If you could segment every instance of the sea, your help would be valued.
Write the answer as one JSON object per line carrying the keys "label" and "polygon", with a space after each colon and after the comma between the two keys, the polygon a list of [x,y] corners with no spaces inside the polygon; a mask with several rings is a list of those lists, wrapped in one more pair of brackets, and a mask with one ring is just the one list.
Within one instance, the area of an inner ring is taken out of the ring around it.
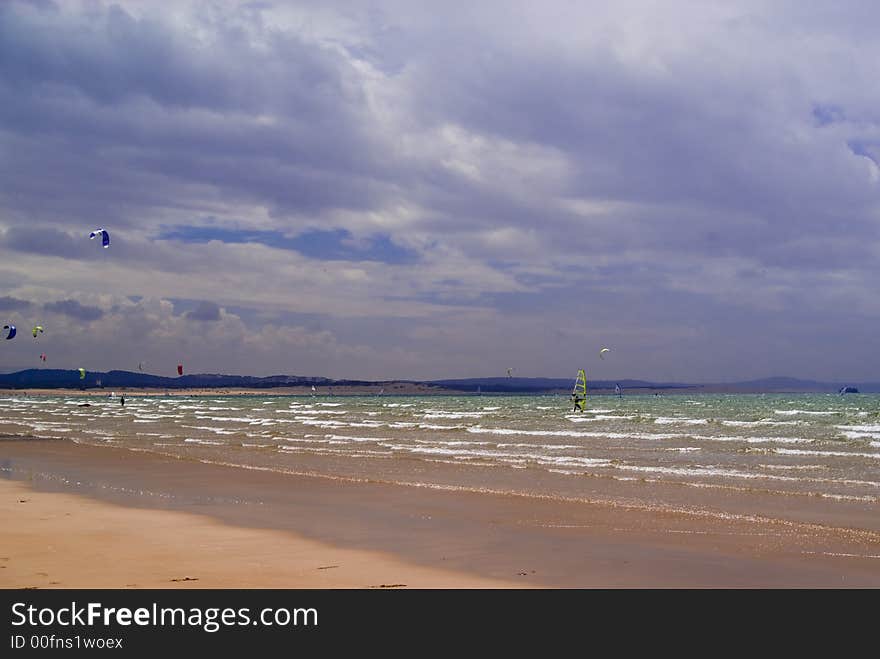
{"label": "sea", "polygon": [[118,393],[87,396],[6,394],[0,398],[0,435],[27,440],[59,439],[225,465],[346,481],[367,481],[414,487],[561,500],[722,516],[786,519],[819,524],[844,524],[880,531],[880,394],[693,394],[590,396],[586,412],[574,414],[568,395],[321,396],[239,395],[126,395],[122,406]]}

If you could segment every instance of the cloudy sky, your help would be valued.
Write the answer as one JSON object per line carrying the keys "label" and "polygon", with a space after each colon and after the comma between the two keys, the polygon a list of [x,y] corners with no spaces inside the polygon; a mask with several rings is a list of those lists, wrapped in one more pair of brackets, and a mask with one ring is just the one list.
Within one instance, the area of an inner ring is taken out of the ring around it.
{"label": "cloudy sky", "polygon": [[[19,326],[17,339],[0,342],[0,372],[38,366],[43,351],[49,367],[136,370],[172,375],[182,360],[187,371],[390,379],[516,375],[568,377],[584,366],[591,377],[723,382],[774,375],[853,381],[880,378],[880,40],[880,7],[872,2],[495,2],[192,2],[14,1],[0,3],[0,317]],[[88,233],[99,226],[109,229],[113,244],[105,251]],[[34,342],[29,329],[39,322],[47,331]]]}

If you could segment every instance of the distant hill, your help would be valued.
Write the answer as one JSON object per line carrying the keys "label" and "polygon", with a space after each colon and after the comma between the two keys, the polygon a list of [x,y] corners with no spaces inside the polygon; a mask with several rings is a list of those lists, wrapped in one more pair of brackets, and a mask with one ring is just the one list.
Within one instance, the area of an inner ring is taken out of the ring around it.
{"label": "distant hill", "polygon": [[[761,379],[731,383],[684,383],[654,382],[639,380],[588,380],[588,390],[605,393],[613,391],[618,384],[623,392],[638,393],[652,392],[739,393],[837,393],[845,386],[855,387],[862,393],[880,392],[880,382],[868,383],[829,383],[785,377],[772,377]],[[493,377],[489,378],[478,378],[439,380],[431,383],[461,391],[491,393],[508,393],[570,392],[573,386],[574,379]]]}
{"label": "distant hill", "polygon": [[[401,384],[422,386],[434,391],[482,393],[569,393],[573,385],[573,378],[538,378],[504,377],[454,379],[427,381],[400,380],[396,381],[336,380],[323,377],[288,375],[275,375],[263,377],[223,374],[197,374],[169,377],[131,371],[88,372],[83,380],[77,370],[45,369],[29,369],[22,371],[0,375],[0,389],[72,388],[77,389],[110,388],[202,389],[209,388],[232,388],[263,389],[310,386],[323,387],[383,387],[390,391],[401,388]],[[842,387],[855,387],[862,393],[880,393],[880,382],[862,382],[828,383],[784,377],[773,377],[742,382],[706,384],[654,382],[633,379],[588,381],[588,391],[610,393],[617,383],[624,393],[678,392],[707,393],[777,393],[816,392],[838,393]]]}
{"label": "distant hill", "polygon": [[0,388],[93,388],[98,387],[109,388],[113,387],[181,389],[188,388],[266,388],[308,386],[353,386],[379,384],[360,380],[333,380],[321,377],[278,375],[263,377],[217,374],[196,374],[173,377],[158,376],[146,373],[113,370],[108,372],[87,372],[85,378],[81,379],[78,371],[54,369],[30,369],[13,373],[0,375]]}
{"label": "distant hill", "polygon": [[[530,378],[508,377],[453,379],[432,381],[430,383],[461,391],[475,391],[500,393],[505,392],[570,392],[573,386],[574,378]],[[670,383],[656,383],[638,380],[621,380],[617,381],[588,381],[588,390],[613,390],[616,383],[624,390],[635,391],[641,390],[694,389],[701,385]]]}

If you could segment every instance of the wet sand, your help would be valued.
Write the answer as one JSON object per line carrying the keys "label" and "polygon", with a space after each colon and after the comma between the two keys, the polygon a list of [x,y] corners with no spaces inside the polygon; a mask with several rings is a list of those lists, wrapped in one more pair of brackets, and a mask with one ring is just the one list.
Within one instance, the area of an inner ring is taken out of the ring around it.
{"label": "wet sand", "polygon": [[850,525],[815,525],[778,518],[735,519],[560,500],[418,488],[371,482],[355,482],[244,469],[69,442],[0,440],[3,542],[0,552],[0,587],[151,587],[358,588],[381,587],[468,588],[491,587],[760,587],[880,587],[880,536]]}
{"label": "wet sand", "polygon": [[77,495],[36,491],[21,482],[0,480],[0,523],[4,524],[3,546],[0,550],[0,586],[7,588],[384,588],[500,588],[518,585],[411,564],[378,552],[339,548],[284,532],[229,526],[203,515],[174,511],[141,509],[117,505]]}

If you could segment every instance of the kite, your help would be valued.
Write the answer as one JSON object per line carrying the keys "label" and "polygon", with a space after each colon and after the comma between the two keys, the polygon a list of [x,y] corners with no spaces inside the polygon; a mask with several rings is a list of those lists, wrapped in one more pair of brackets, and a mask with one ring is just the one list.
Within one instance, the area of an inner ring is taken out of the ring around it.
{"label": "kite", "polygon": [[108,248],[110,244],[110,240],[109,233],[104,228],[100,228],[90,233],[90,239],[94,239],[95,237],[100,235],[102,240],[102,245],[104,249]]}

